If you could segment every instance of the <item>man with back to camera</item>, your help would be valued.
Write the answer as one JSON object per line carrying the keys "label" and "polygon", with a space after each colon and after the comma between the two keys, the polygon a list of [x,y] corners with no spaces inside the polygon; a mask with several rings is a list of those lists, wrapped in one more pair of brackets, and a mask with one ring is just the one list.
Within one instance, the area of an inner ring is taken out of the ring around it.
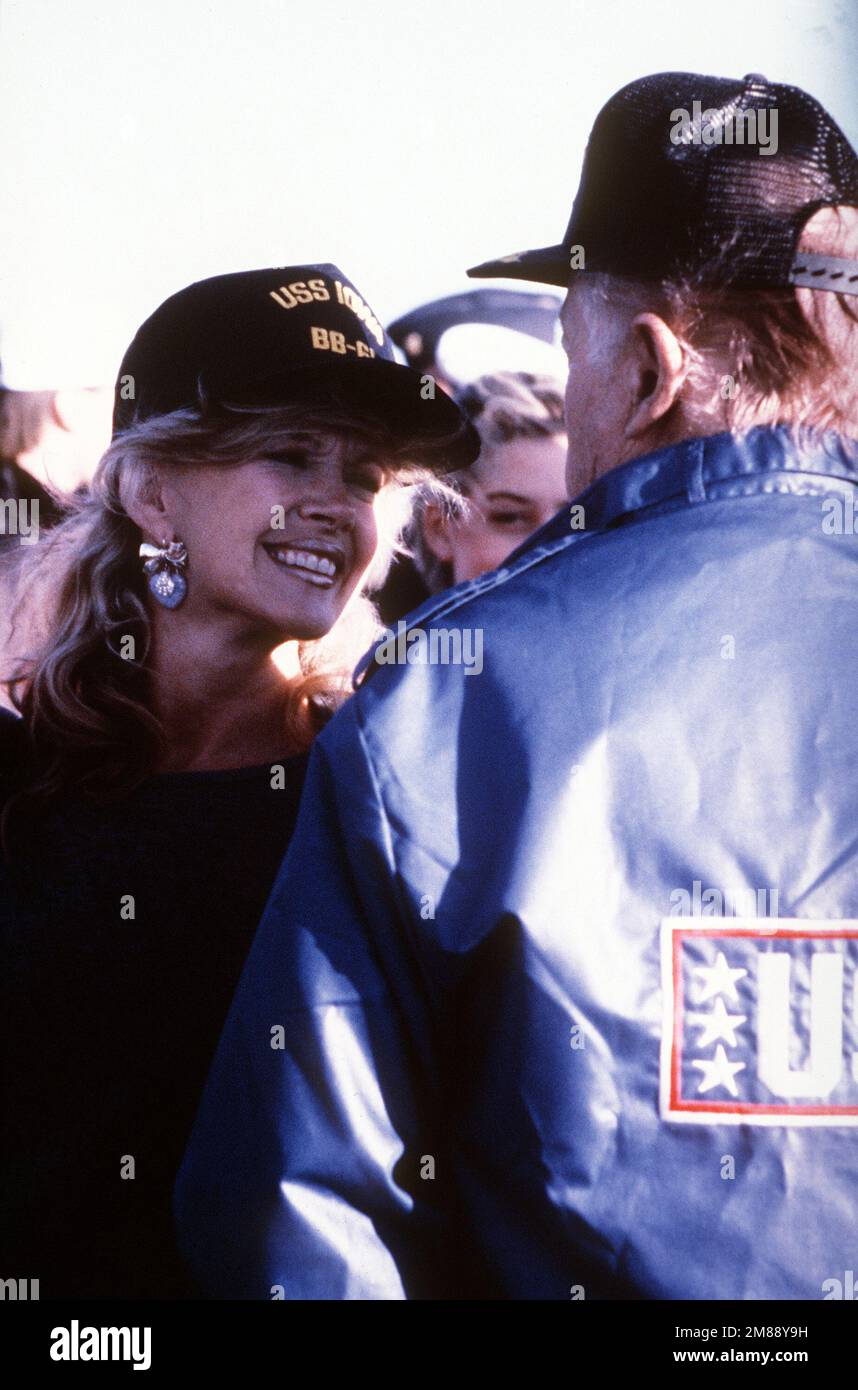
{"label": "man with back to camera", "polygon": [[[218,1051],[176,1192],[181,1239],[204,1289],[227,1298],[820,1298],[851,1263],[858,1078],[854,985],[858,945],[858,727],[854,718],[858,565],[853,531],[858,459],[858,157],[828,114],[806,93],[753,75],[741,80],[664,73],[635,81],[608,101],[593,127],[570,223],[562,244],[488,263],[475,271],[569,286],[564,309],[571,511],[563,510],[499,569],[435,598],[411,615],[410,628],[481,629],[485,659],[479,680],[455,664],[376,666],[316,745],[296,834],[264,917]],[[778,147],[749,138],[765,113]]]}

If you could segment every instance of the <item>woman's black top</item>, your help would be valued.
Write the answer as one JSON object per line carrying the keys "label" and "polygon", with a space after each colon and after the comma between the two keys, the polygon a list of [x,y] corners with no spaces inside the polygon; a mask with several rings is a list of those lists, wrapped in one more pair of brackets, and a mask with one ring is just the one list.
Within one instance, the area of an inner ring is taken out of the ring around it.
{"label": "woman's black top", "polygon": [[[171,1191],[220,1030],[273,881],[294,827],[307,757],[282,760],[283,776],[263,768],[153,776],[123,800],[106,808],[69,795],[49,813],[23,853],[0,865],[0,933],[2,937],[2,1147],[0,1151],[0,1278],[40,1279],[39,1297],[186,1297],[194,1294],[175,1249],[171,1218]],[[0,711],[0,785],[23,755],[22,723]]]}

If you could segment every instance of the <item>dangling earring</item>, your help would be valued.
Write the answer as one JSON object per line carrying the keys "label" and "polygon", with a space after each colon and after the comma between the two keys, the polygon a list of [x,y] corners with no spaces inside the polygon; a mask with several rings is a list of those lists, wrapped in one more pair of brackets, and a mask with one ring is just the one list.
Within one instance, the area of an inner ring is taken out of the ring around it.
{"label": "dangling earring", "polygon": [[175,609],[183,600],[187,591],[187,581],[181,572],[187,564],[187,549],[181,541],[177,540],[168,543],[165,539],[160,547],[144,542],[139,546],[139,555],[144,561],[143,569],[149,577],[148,581],[149,589],[158,602],[169,609]]}

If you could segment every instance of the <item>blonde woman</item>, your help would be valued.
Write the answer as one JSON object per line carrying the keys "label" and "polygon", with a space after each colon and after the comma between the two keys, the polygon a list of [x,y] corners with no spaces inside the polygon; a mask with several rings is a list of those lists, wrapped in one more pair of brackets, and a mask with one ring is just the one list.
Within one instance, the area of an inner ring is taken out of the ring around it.
{"label": "blonde woman", "polygon": [[410,536],[415,562],[432,593],[475,577],[500,566],[509,555],[567,503],[565,476],[567,445],[562,384],[549,377],[522,372],[500,372],[483,376],[461,391],[456,399],[477,430],[483,448],[476,466],[447,480],[454,491],[446,499],[428,492],[418,504]]}
{"label": "blonde woman", "polygon": [[[0,875],[5,989],[3,1219],[0,1244],[8,1265],[41,1279],[41,1297],[182,1297],[189,1291],[173,1248],[169,1195],[215,1043],[256,924],[292,832],[309,745],[348,689],[348,671],[372,634],[372,613],[363,592],[383,574],[407,481],[468,462],[479,445],[448,397],[422,400],[419,375],[395,363],[390,343],[364,299],[336,267],[322,264],[218,277],[178,292],[142,326],[123,362],[117,384],[114,439],[99,465],[91,495],[23,561],[19,617],[32,649],[12,688],[19,716],[3,715],[0,727],[5,862]],[[288,678],[272,662],[273,651],[292,642]]]}

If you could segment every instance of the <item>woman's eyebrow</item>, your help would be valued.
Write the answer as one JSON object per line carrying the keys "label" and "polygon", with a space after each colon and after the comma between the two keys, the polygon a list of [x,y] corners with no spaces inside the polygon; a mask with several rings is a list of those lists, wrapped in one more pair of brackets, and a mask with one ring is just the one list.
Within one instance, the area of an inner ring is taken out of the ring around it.
{"label": "woman's eyebrow", "polygon": [[[303,435],[295,434],[268,451],[268,456],[275,459],[299,453],[313,461],[322,461],[330,454],[330,448],[311,434]],[[378,452],[370,443],[349,453],[343,458],[343,467],[348,468],[372,463],[383,469]]]}
{"label": "woman's eyebrow", "polygon": [[486,498],[491,501],[502,499],[530,505],[530,499],[525,496],[506,491],[492,491],[485,494]]}
{"label": "woman's eyebrow", "polygon": [[299,455],[311,461],[317,461],[323,459],[327,452],[312,436],[301,438],[294,436],[266,451],[269,457],[275,459],[286,459],[292,456]]}

